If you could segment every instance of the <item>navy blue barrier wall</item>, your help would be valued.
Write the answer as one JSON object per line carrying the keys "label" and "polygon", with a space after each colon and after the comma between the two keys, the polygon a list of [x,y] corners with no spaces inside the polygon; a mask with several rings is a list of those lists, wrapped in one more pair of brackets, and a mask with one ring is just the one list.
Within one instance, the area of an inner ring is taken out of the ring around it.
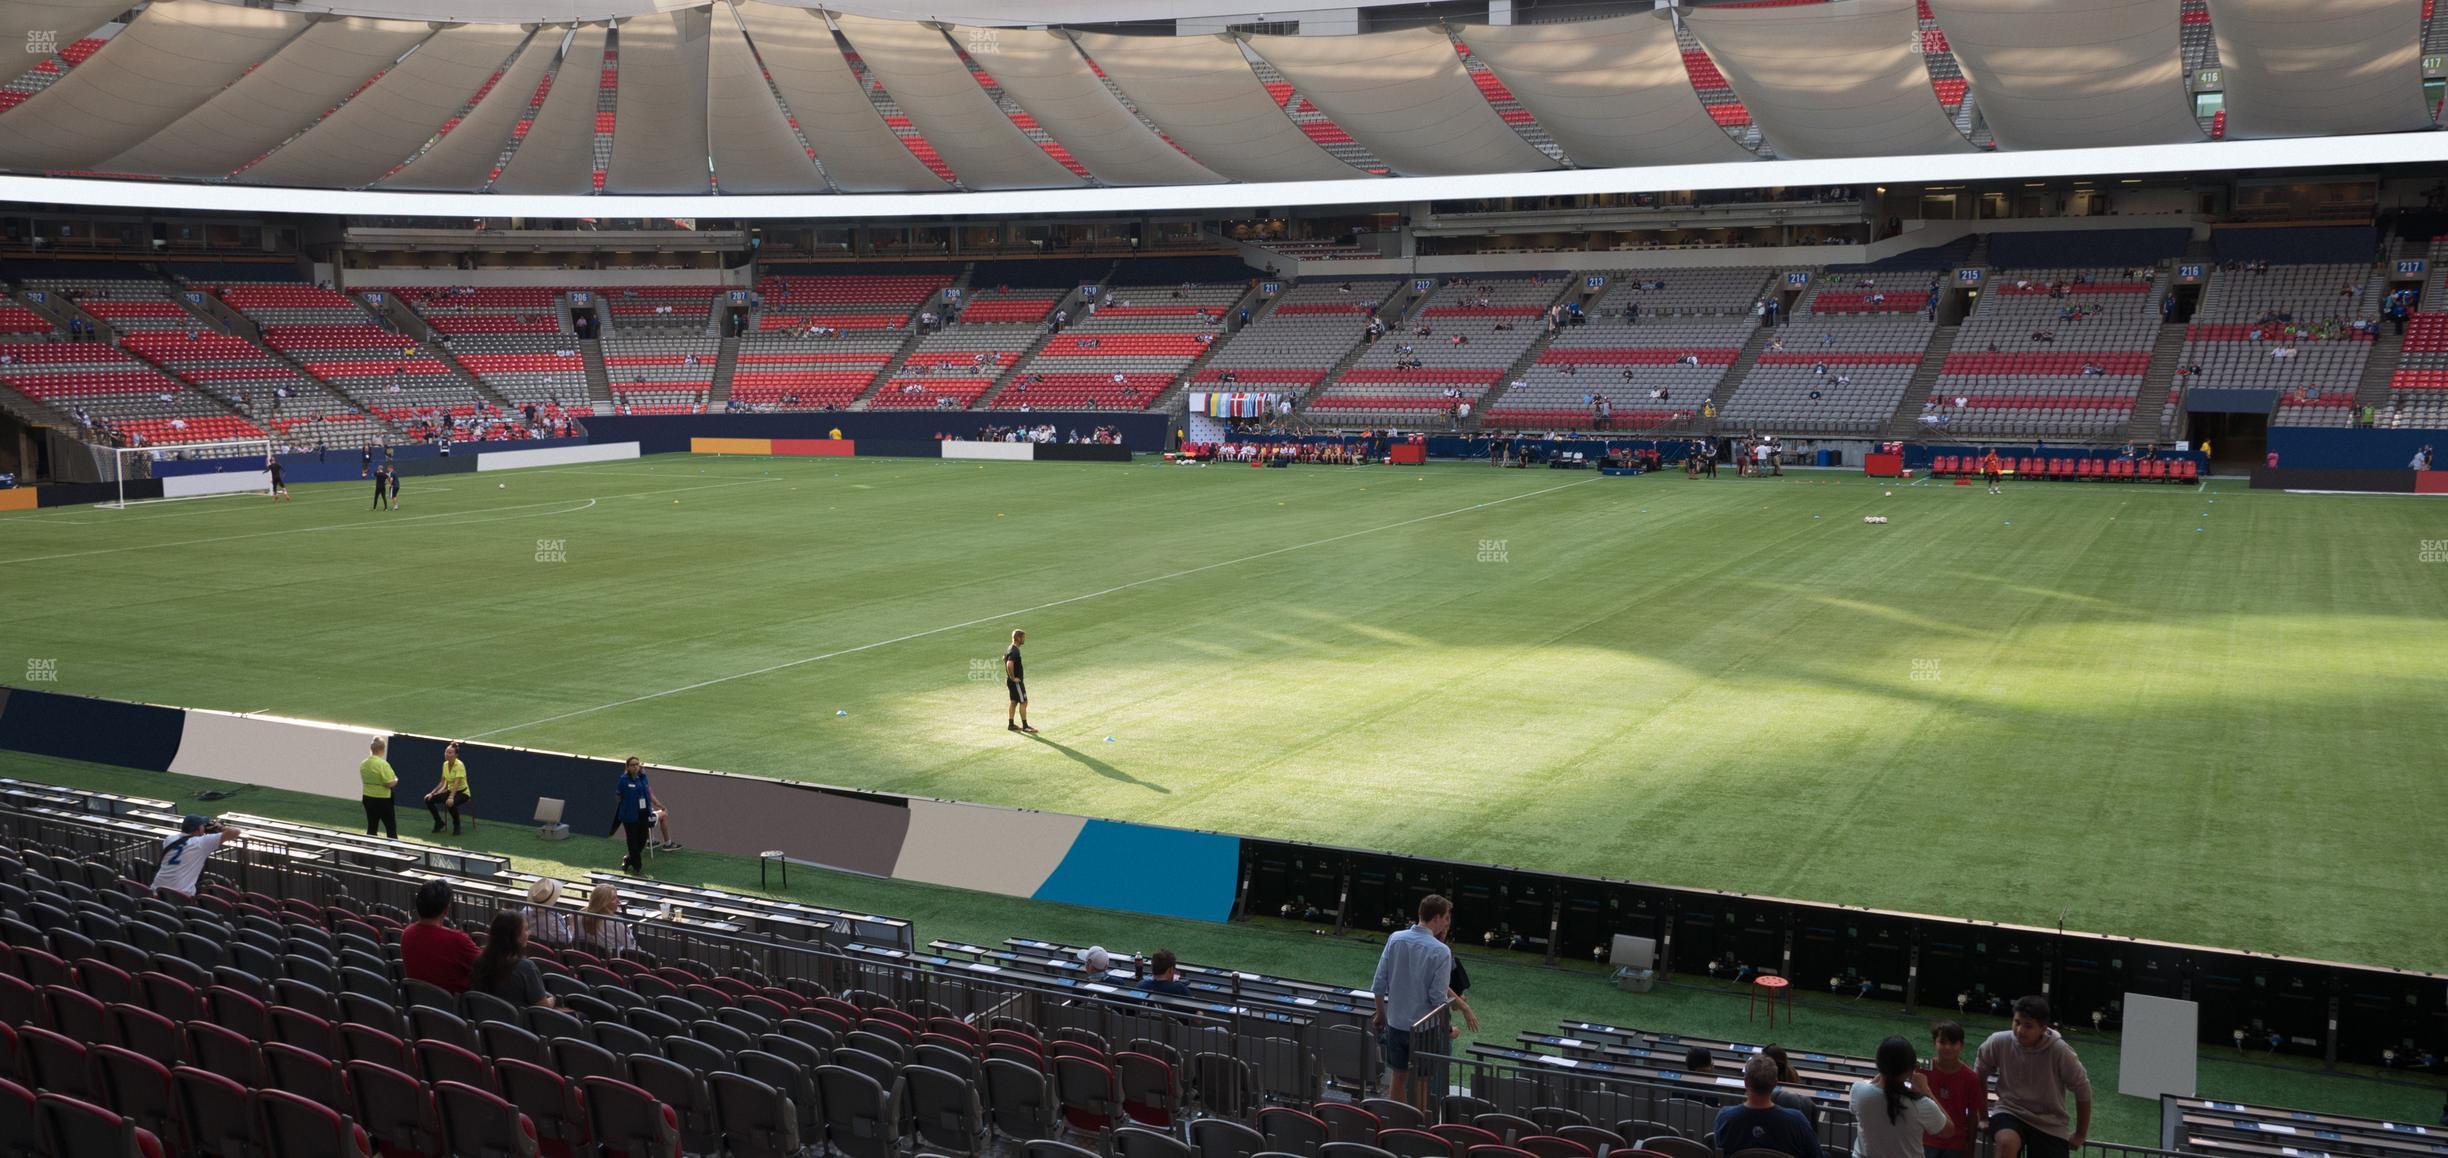
{"label": "navy blue barrier wall", "polygon": [[2214,228],[2210,237],[2213,260],[2220,262],[2261,260],[2281,264],[2356,263],[2374,260],[2378,234],[2372,225],[2280,227],[2227,226]]}
{"label": "navy blue barrier wall", "polygon": [[[565,801],[564,819],[574,837],[603,837],[613,824],[615,783],[623,770],[620,762],[490,745],[462,744],[462,761],[468,766],[471,797],[461,813],[479,819],[518,824],[532,823],[537,797],[553,797]],[[409,810],[438,782],[445,739],[398,733],[392,738],[389,759],[400,779],[397,796]]]}
{"label": "navy blue barrier wall", "polygon": [[1128,447],[1108,444],[1071,444],[1056,443],[1035,445],[1032,450],[1035,461],[1112,462],[1130,462],[1133,454]]}
{"label": "navy blue barrier wall", "polygon": [[2406,470],[2416,450],[2428,444],[2438,451],[2448,451],[2448,430],[2350,428],[2274,427],[2268,430],[2268,449],[2278,454],[2281,469],[2354,470]]}
{"label": "navy blue barrier wall", "polygon": [[1038,411],[1025,413],[968,411],[864,412],[826,412],[595,417],[587,422],[593,444],[636,441],[643,455],[689,452],[691,438],[746,438],[823,439],[836,427],[850,440],[911,443],[939,441],[941,437],[974,438],[983,426],[1050,423],[1065,436],[1074,428],[1084,433],[1098,426],[1115,427],[1130,450],[1147,454],[1163,450],[1170,431],[1170,415],[1145,413]]}
{"label": "navy blue barrier wall", "polygon": [[[122,497],[121,483],[69,483],[41,485],[36,492],[38,509],[117,501]],[[163,493],[161,483],[153,478],[125,482],[124,497],[130,500],[162,498]]]}
{"label": "navy blue barrier wall", "polygon": [[2054,231],[2030,233],[1992,232],[1987,264],[1998,269],[2027,268],[2072,268],[2147,265],[2180,255],[2191,237],[2190,228]]}
{"label": "navy blue barrier wall", "polygon": [[918,457],[941,458],[941,443],[933,440],[910,440],[861,438],[853,444],[854,457]]}
{"label": "navy blue barrier wall", "polygon": [[182,740],[185,716],[183,709],[15,688],[0,703],[0,749],[81,760],[157,772],[169,770]]}

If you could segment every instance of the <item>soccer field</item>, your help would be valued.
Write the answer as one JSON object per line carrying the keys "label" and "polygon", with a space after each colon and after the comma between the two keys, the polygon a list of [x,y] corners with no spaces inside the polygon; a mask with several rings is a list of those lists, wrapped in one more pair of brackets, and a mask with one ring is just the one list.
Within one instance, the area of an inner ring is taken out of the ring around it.
{"label": "soccer field", "polygon": [[[1888,486],[1846,473],[1700,481],[1464,467],[1252,469],[920,460],[657,458],[619,464],[405,480],[401,512],[369,512],[363,484],[302,487],[287,505],[253,498],[0,516],[0,680],[54,659],[57,689],[202,707],[285,714],[838,784],[1631,878],[1991,919],[2078,928],[2404,967],[2448,961],[2448,923],[2422,917],[2448,889],[2448,823],[2433,778],[2448,731],[2448,566],[2423,562],[2425,540],[2448,540],[2448,504],[2408,497],[2327,497],[2133,485]],[[1036,740],[1005,732],[999,655],[1010,627],[1025,627]]]}

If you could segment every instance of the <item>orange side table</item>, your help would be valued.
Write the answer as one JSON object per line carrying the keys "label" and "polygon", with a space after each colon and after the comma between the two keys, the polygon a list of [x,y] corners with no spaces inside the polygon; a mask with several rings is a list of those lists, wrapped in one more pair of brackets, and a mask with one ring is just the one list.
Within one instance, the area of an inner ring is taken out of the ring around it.
{"label": "orange side table", "polygon": [[1761,975],[1755,978],[1746,1020],[1754,1019],[1764,991],[1769,1017],[1769,1026],[1773,1028],[1777,1014],[1777,1002],[1782,998],[1788,1025],[1793,1025],[1792,999],[1790,982],[1787,978],[1771,975]]}

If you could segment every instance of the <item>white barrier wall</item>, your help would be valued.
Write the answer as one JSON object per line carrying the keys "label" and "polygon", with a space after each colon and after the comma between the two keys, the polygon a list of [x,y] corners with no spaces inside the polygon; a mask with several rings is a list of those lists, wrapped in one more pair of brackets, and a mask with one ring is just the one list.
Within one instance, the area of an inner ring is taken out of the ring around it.
{"label": "white barrier wall", "polygon": [[263,470],[172,476],[161,480],[164,498],[177,498],[236,493],[267,492],[270,486],[269,472]]}
{"label": "white barrier wall", "polygon": [[494,451],[479,454],[476,468],[479,472],[640,458],[638,442],[548,448],[532,450]]}
{"label": "white barrier wall", "polygon": [[1033,444],[1024,442],[945,441],[941,445],[941,456],[948,459],[984,459],[1022,461],[1033,461]]}
{"label": "white barrier wall", "polygon": [[319,796],[347,799],[361,796],[357,767],[368,756],[370,739],[387,734],[377,730],[275,717],[250,717],[189,708],[177,753],[168,770],[175,773],[284,789]]}

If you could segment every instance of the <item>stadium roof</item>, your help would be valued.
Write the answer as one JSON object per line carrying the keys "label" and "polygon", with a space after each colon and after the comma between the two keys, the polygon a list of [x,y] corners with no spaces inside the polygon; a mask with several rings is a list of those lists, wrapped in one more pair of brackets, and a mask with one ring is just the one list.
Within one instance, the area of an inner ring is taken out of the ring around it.
{"label": "stadium roof", "polygon": [[[103,182],[146,181],[150,204],[226,207],[211,187],[484,194],[484,213],[593,214],[643,196],[670,213],[746,214],[742,195],[818,195],[768,213],[831,216],[878,211],[863,194],[923,194],[934,212],[1162,208],[1911,179],[1794,161],[1914,159],[1924,180],[2100,170],[2088,146],[2184,146],[2129,166],[2134,172],[2236,167],[2197,123],[2181,69],[2176,0],[1927,0],[1996,142],[1976,144],[1933,88],[1914,0],[1702,8],[1525,27],[1446,26],[1339,36],[1155,36],[998,26],[971,3],[975,24],[921,22],[757,0],[629,5],[639,16],[573,24],[439,23],[190,0],[153,0],[122,25],[126,0],[0,0],[0,43],[22,39],[33,52],[0,56],[0,170],[59,181],[0,179],[0,196],[93,203]],[[2410,149],[2342,145],[2337,135],[2431,130],[2421,77],[2422,0],[2206,0],[2225,72],[2226,136],[2305,146],[2259,152],[2262,164],[2375,163],[2448,157],[2435,136]],[[300,210],[460,214],[459,200],[325,198]],[[1740,139],[1720,127],[1730,98],[1757,133]],[[568,0],[511,0],[490,10],[574,9]],[[1705,69],[1733,94],[1704,100],[1692,74]],[[455,8],[396,0],[378,11]],[[1366,186],[1303,197],[1299,186]]]}

